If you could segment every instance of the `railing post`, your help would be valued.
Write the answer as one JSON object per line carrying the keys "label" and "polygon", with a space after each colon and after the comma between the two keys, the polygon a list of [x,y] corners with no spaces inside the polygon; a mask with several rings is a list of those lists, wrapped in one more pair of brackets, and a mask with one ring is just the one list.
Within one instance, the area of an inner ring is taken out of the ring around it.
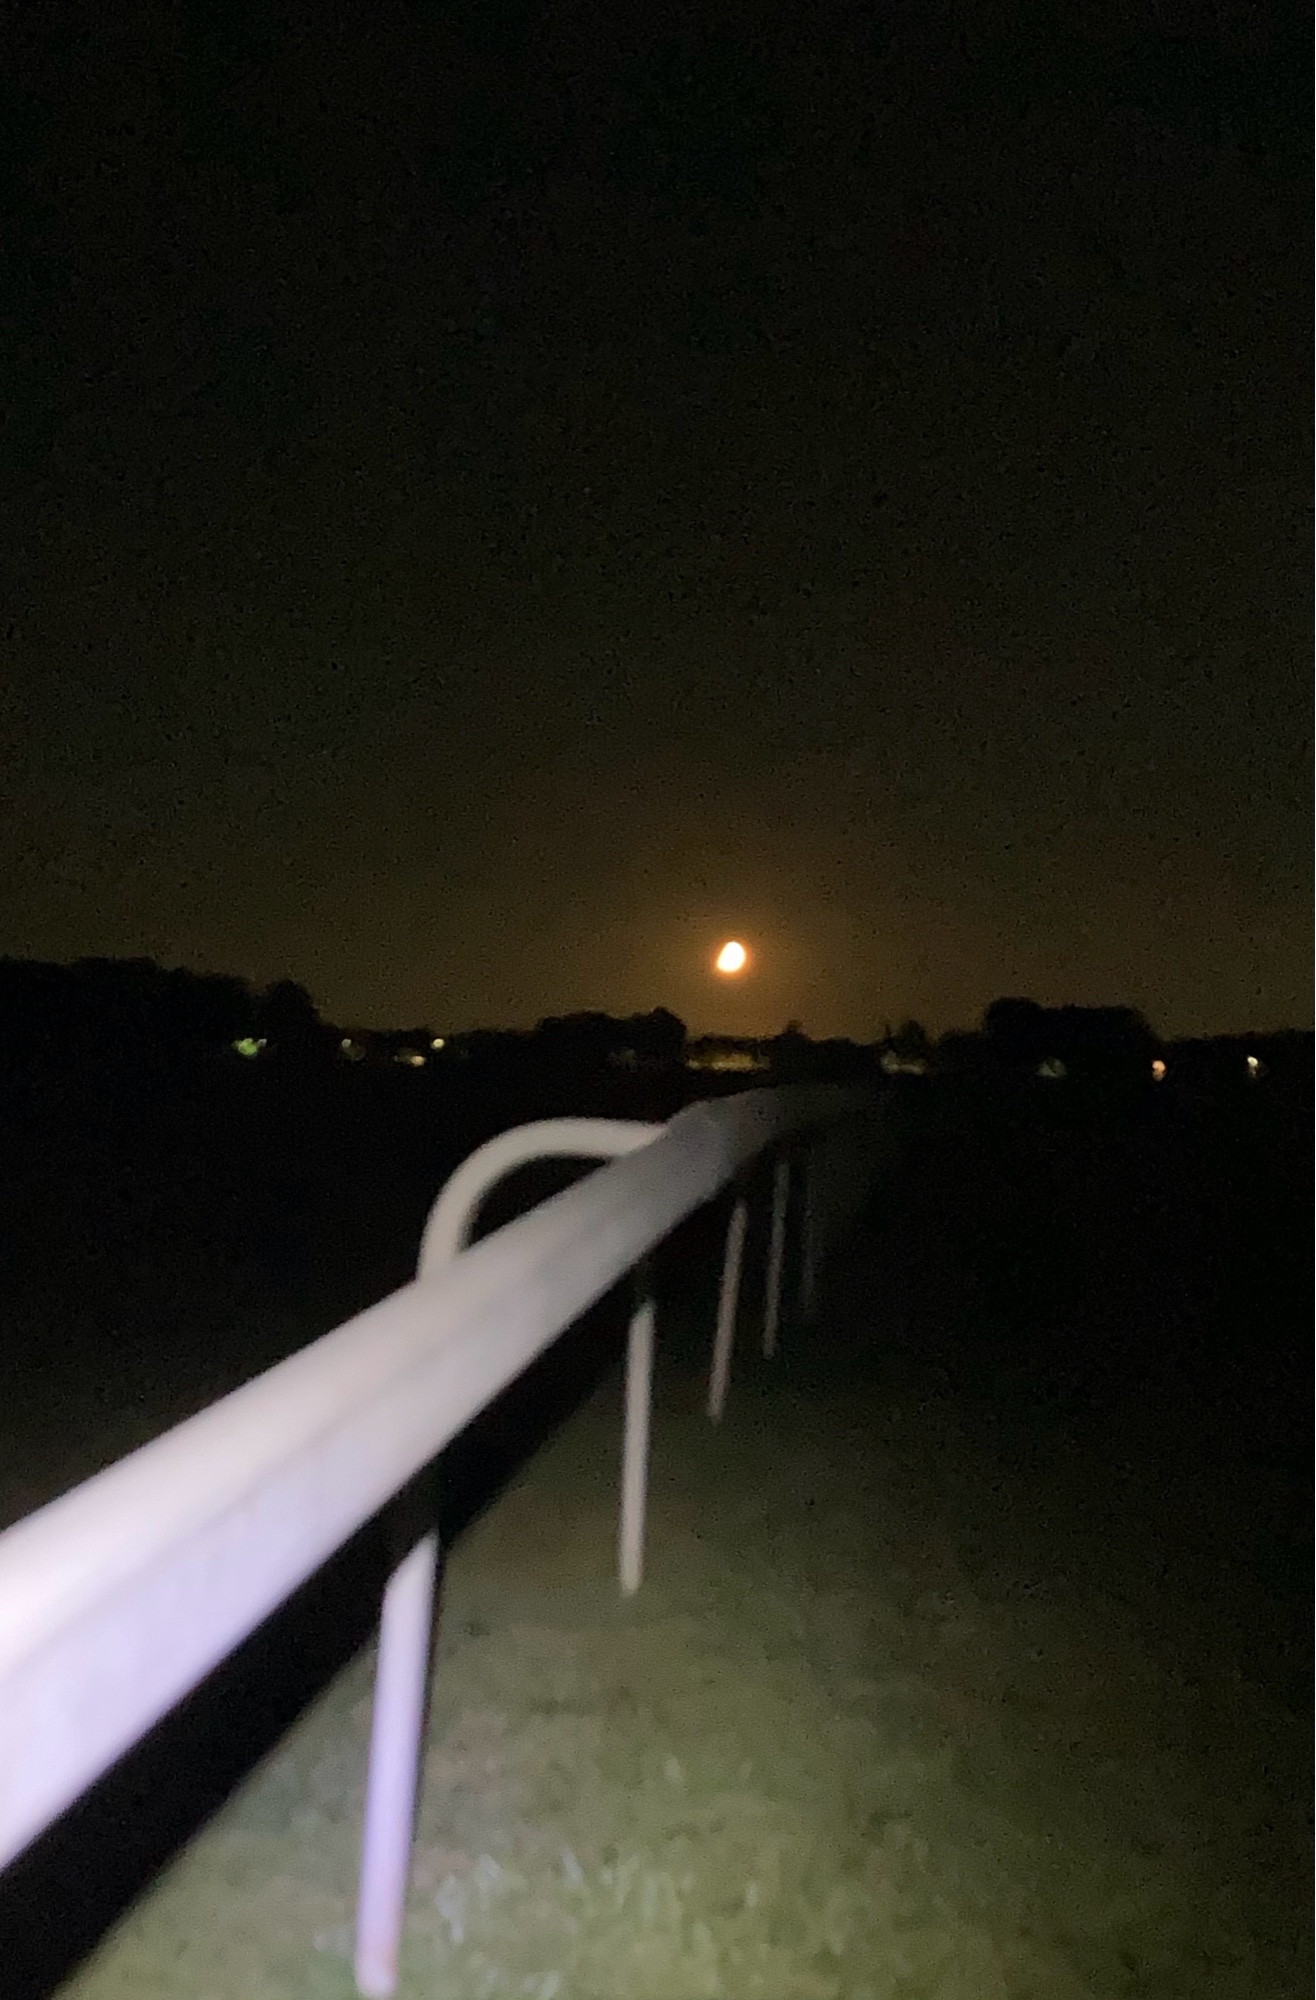
{"label": "railing post", "polygon": [[708,1401],[708,1415],[711,1421],[720,1421],[726,1402],[738,1304],[740,1277],[747,1223],[747,1202],[742,1194],[736,1199],[728,1227],[719,1299],[718,1315]]}
{"label": "railing post", "polygon": [[[369,2000],[387,2000],[396,1990],[418,1785],[425,1699],[433,1633],[433,1598],[438,1555],[437,1536],[430,1534],[420,1540],[390,1577],[384,1596],[379,1638],[358,1904],[355,1967],[358,1991]],[[466,1246],[480,1201],[501,1175],[532,1158],[614,1156],[651,1140],[653,1128],[623,1121],[565,1120],[544,1126],[554,1139],[525,1146],[527,1127],[505,1134],[471,1156],[445,1186],[432,1209],[422,1239],[418,1276],[424,1277],[442,1268]],[[633,1320],[629,1347],[620,1560],[623,1591],[638,1587],[642,1556],[653,1330],[652,1304],[647,1301]]]}
{"label": "railing post", "polygon": [[383,1598],[366,1797],[355,1953],[355,1974],[359,1992],[373,2000],[385,2000],[397,1990],[399,1950],[411,1851],[419,1758],[433,1626],[433,1602],[438,1550],[437,1534],[424,1535],[391,1575]]}
{"label": "railing post", "polygon": [[773,1181],[773,1195],[763,1332],[763,1355],[771,1359],[776,1353],[780,1314],[790,1176],[790,1158],[784,1152],[775,1163]]}
{"label": "railing post", "polygon": [[647,1490],[655,1312],[653,1296],[645,1296],[637,1306],[630,1321],[627,1352],[621,1508],[619,1530],[619,1580],[623,1595],[634,1595],[642,1579]]}

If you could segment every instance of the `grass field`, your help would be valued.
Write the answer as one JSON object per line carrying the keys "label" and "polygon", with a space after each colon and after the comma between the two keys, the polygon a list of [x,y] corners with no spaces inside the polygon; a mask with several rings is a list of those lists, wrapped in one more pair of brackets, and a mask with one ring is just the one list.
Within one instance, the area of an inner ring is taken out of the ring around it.
{"label": "grass field", "polygon": [[[639,1597],[623,1604],[613,1576],[620,1382],[606,1364],[620,1321],[604,1312],[573,1365],[583,1402],[492,1498],[482,1492],[447,1561],[403,1975],[403,1996],[631,2000],[1289,2000],[1308,1976],[1305,1476],[1279,1378],[1286,1286],[1261,1291],[1251,1266],[1191,1283],[1183,1260],[1211,1219],[1194,1200],[1167,1209],[1155,1159],[1119,1157],[1119,1223],[1091,1230],[1076,1158],[1048,1206],[1018,1163],[1013,1193],[1053,1235],[1021,1276],[1027,1234],[998,1230],[984,1254],[983,1158],[953,1121],[921,1138],[901,1189],[888,1188],[832,1279],[818,1326],[794,1330],[771,1368],[752,1354],[753,1299],[726,1423],[716,1431],[700,1415],[700,1357],[711,1311],[706,1239],[687,1237],[666,1264],[648,1571]],[[369,1561],[286,1635],[310,1655],[335,1617],[348,1635],[298,1717],[250,1724],[261,1754],[184,1843],[61,1990],[71,2000],[336,2000],[351,1993],[350,1938],[369,1707]],[[84,1397],[89,1455],[151,1426],[149,1399],[104,1390],[108,1427]],[[1224,1336],[1243,1281],[1269,1319],[1269,1370]],[[267,1307],[255,1350],[275,1350],[319,1329],[291,1303]],[[1156,1254],[1124,1254],[1150,1200],[1159,1221]],[[230,1737],[255,1715],[248,1672],[245,1696],[209,1727]],[[1210,1351],[1210,1368],[1176,1335],[1177,1312]]]}

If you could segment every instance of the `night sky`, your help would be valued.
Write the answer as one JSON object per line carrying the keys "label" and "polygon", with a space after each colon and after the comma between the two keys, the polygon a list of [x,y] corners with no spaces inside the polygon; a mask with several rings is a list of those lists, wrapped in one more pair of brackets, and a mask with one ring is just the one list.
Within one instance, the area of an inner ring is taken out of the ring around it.
{"label": "night sky", "polygon": [[[1279,16],[1240,6],[747,6],[277,1],[233,7],[77,0],[13,10],[0,121],[11,191],[0,275],[4,691],[0,954],[66,959],[104,953],[304,983],[336,1022],[518,1025],[571,1009],[672,1007],[696,1029],[876,1035],[888,1019],[968,1027],[997,994],[1138,1007],[1167,1036],[1311,1023],[1308,175],[1291,142],[1303,49]],[[733,989],[708,976],[708,954],[729,934],[755,947],[756,976]]]}

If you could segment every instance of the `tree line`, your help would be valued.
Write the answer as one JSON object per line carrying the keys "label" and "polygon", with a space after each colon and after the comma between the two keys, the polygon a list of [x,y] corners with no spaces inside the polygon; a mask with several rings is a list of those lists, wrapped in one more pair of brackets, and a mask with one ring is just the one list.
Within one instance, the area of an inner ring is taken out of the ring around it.
{"label": "tree line", "polygon": [[[151,960],[94,957],[67,964],[0,958],[0,1079],[12,1083],[64,1072],[152,1075],[209,1060],[258,1054],[283,1066],[318,1067],[348,1056],[429,1063],[437,1050],[478,1070],[528,1066],[583,1073],[611,1066],[662,1070],[679,1066],[693,1047],[684,1021],[663,1006],[621,1018],[594,1009],[544,1018],[531,1030],[482,1029],[439,1037],[426,1026],[390,1031],[344,1030],[322,1019],[307,989],[289,978],[261,988],[240,977],[164,967]],[[977,1030],[932,1036],[916,1019],[885,1029],[869,1043],[808,1037],[799,1022],[789,1022],[779,1034],[749,1043],[775,1077],[853,1074],[879,1064],[890,1073],[998,1074],[1150,1077],[1170,1064],[1177,1073],[1262,1076],[1272,1069],[1311,1069],[1311,1035],[1303,1030],[1263,1036],[1225,1036],[1164,1044],[1140,1012],[1130,1007],[1045,1006],[1025,997],[1002,997],[987,1006]]]}

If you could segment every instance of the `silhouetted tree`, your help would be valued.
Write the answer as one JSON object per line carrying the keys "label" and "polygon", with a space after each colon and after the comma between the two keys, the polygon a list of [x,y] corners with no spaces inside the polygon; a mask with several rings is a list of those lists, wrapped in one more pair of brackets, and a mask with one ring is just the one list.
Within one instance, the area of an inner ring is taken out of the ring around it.
{"label": "silhouetted tree", "polygon": [[331,1032],[321,1021],[312,999],[304,987],[291,980],[282,980],[271,986],[260,999],[257,1010],[258,1033],[268,1039],[272,1053],[280,1060],[301,1065],[318,1063],[327,1059],[331,1050]]}
{"label": "silhouetted tree", "polygon": [[1048,1018],[1048,1027],[1057,1038],[1059,1053],[1075,1069],[1102,1070],[1121,1068],[1150,1075],[1150,1064],[1160,1044],[1143,1016],[1132,1007],[1088,1007],[1068,1006],[1055,1010]]}
{"label": "silhouetted tree", "polygon": [[917,1020],[909,1019],[904,1022],[896,1032],[888,1037],[888,1045],[895,1054],[906,1060],[928,1062],[931,1058],[933,1050],[932,1040],[927,1031]]}
{"label": "silhouetted tree", "polygon": [[943,1075],[972,1076],[981,1074],[989,1061],[989,1046],[985,1035],[973,1031],[951,1030],[938,1037],[933,1054],[933,1068]]}
{"label": "silhouetted tree", "polygon": [[783,1077],[799,1076],[806,1072],[813,1045],[797,1020],[790,1020],[779,1034],[771,1038],[767,1044],[770,1062],[775,1073]]}
{"label": "silhouetted tree", "polygon": [[622,1046],[623,1025],[599,1011],[583,1011],[562,1017],[546,1017],[536,1027],[533,1038],[537,1054],[545,1061],[562,1068],[576,1070],[592,1070],[604,1067],[611,1054]]}
{"label": "silhouetted tree", "polygon": [[85,958],[67,966],[15,961],[6,962],[0,977],[0,1045],[11,1074],[33,1077],[71,1070],[85,1078],[95,1075],[125,1079],[138,1072],[144,1078],[173,1067],[189,1068],[252,1028],[256,999],[242,980],[232,977],[198,974],[184,968],[165,969],[148,959]]}
{"label": "silhouetted tree", "polygon": [[658,1007],[648,1013],[632,1016],[623,1026],[627,1043],[643,1066],[670,1068],[681,1064],[687,1038],[686,1024],[667,1009]]}
{"label": "silhouetted tree", "polygon": [[530,1059],[534,1045],[534,1037],[515,1030],[475,1029],[457,1038],[459,1048],[472,1064],[488,1071],[524,1064]]}
{"label": "silhouetted tree", "polygon": [[188,1035],[208,1049],[220,1049],[230,1045],[237,1038],[252,1031],[256,1018],[256,996],[247,983],[238,977],[222,975],[198,975],[180,971],[172,974],[179,1017],[186,1019]]}
{"label": "silhouetted tree", "polygon": [[1045,1032],[1046,1010],[1036,1002],[1025,998],[1001,998],[992,1002],[983,1013],[983,1031],[991,1052],[1006,1063],[1034,1066],[1047,1055],[1056,1052],[1047,1047]]}
{"label": "silhouetted tree", "polygon": [[984,1014],[984,1029],[991,1052],[1006,1065],[1034,1070],[1043,1062],[1060,1062],[1066,1074],[1148,1079],[1160,1043],[1144,1018],[1134,1008],[1063,1006],[1049,1010],[1030,1000],[1010,998],[993,1001]]}

